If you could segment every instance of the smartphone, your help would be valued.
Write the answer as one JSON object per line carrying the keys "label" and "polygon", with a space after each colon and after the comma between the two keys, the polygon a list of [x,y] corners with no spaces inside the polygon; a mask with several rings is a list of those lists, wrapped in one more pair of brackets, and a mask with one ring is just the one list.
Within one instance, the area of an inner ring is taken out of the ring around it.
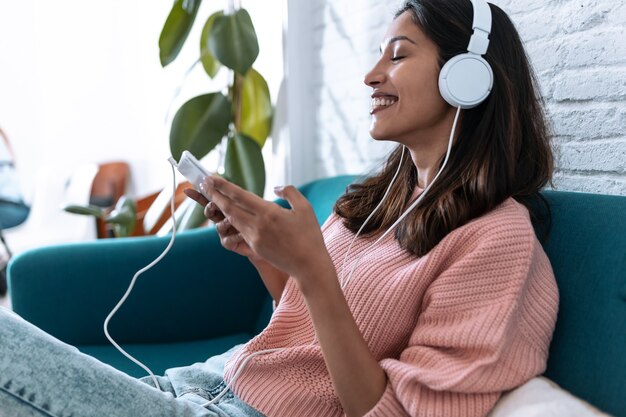
{"label": "smartphone", "polygon": [[203,181],[204,177],[211,176],[211,173],[205,168],[199,162],[190,152],[185,150],[182,154],[180,159],[176,166],[177,170],[189,181],[196,190],[204,195],[200,189],[200,185]]}

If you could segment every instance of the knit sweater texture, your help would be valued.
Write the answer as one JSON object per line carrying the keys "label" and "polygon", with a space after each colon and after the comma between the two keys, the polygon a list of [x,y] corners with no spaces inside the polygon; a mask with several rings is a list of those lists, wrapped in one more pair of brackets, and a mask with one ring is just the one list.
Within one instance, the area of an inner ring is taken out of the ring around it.
{"label": "knit sweater texture", "polygon": [[[534,233],[527,209],[510,197],[490,212],[454,230],[424,256],[416,257],[402,249],[391,232],[375,246],[370,246],[379,236],[359,237],[354,243],[346,265],[341,265],[354,234],[345,228],[339,215],[332,214],[322,227],[325,243],[340,277],[344,268],[347,277],[353,262],[362,257],[343,292],[352,314],[371,352],[387,375],[387,387],[378,402],[365,417],[425,416],[432,417],[485,417],[504,392],[519,386],[545,370],[549,346],[555,326],[558,306],[558,291],[550,263]],[[242,399],[269,417],[339,417],[344,415],[324,360],[305,301],[294,282],[290,278],[268,326],[232,357],[225,369],[225,379],[233,383],[233,391]],[[274,348],[285,349],[252,357],[233,382],[233,376],[251,353]]]}

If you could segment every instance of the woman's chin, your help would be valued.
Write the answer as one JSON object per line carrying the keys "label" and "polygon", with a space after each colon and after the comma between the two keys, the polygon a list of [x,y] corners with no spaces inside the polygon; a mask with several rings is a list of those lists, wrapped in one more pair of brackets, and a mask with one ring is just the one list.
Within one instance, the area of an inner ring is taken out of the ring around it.
{"label": "woman's chin", "polygon": [[392,140],[392,138],[390,134],[386,132],[379,131],[375,129],[371,129],[369,133],[372,138],[377,141],[387,141]]}

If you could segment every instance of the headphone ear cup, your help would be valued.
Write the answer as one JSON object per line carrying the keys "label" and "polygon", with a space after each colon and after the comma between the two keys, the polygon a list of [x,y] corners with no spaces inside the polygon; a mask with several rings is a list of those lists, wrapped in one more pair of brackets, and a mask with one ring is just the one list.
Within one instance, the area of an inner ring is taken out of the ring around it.
{"label": "headphone ear cup", "polygon": [[493,86],[493,72],[490,66],[482,56],[471,53],[464,53],[456,56],[450,59],[442,68],[439,75],[439,88],[441,96],[452,106],[467,109],[475,107],[485,100],[489,94]]}

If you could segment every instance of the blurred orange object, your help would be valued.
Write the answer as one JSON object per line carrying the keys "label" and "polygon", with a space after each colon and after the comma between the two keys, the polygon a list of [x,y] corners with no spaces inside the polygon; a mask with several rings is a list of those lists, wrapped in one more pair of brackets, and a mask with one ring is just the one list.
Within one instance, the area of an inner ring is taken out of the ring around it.
{"label": "blurred orange object", "polygon": [[[93,182],[90,199],[90,204],[106,209],[112,209],[121,196],[125,195],[130,176],[130,171],[129,166],[126,162],[116,161],[99,164],[97,173]],[[112,237],[110,226],[100,219],[96,218],[97,230],[97,237],[100,238]]]}

